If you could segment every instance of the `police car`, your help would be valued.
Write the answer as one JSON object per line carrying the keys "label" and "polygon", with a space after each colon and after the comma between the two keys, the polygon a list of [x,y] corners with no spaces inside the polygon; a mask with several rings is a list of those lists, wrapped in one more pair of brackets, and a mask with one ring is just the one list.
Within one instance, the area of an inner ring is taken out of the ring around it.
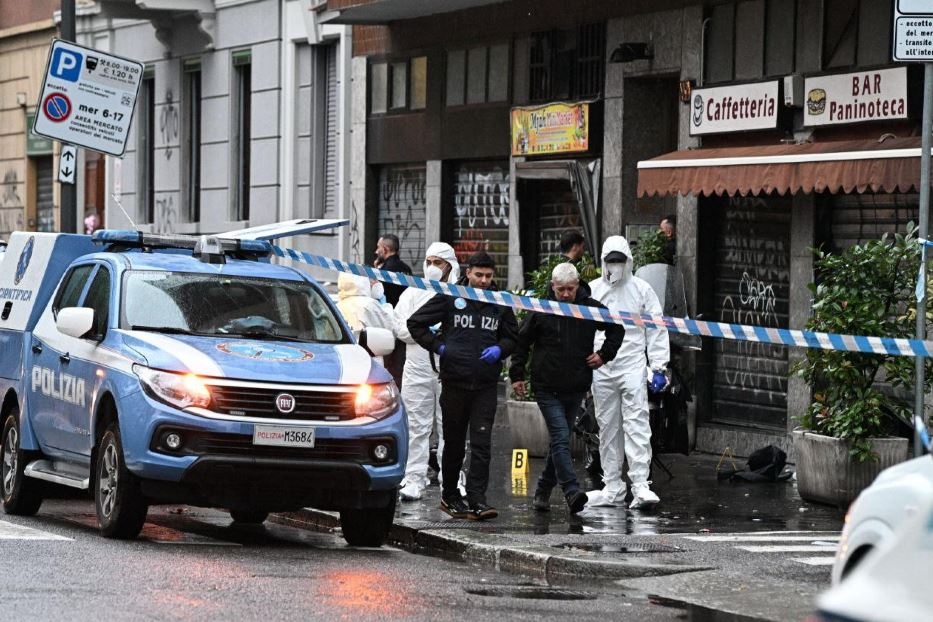
{"label": "police car", "polygon": [[51,484],[92,490],[102,536],[133,539],[141,530],[150,504],[181,503],[227,508],[235,522],[261,523],[271,511],[287,511],[309,506],[340,512],[344,537],[349,544],[379,546],[390,528],[407,454],[407,422],[399,394],[389,374],[372,359],[390,352],[395,343],[390,331],[367,329],[356,340],[323,289],[304,272],[268,262],[272,245],[248,229],[218,237],[159,236],[136,232],[100,231],[93,236],[14,232],[0,266],[0,491],[6,513],[28,515],[37,512]]}

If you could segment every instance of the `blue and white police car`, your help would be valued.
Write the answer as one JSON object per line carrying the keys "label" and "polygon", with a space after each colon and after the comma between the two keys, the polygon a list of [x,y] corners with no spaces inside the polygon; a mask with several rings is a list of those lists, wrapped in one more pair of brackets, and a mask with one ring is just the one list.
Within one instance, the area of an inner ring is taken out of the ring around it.
{"label": "blue and white police car", "polygon": [[227,508],[235,522],[260,523],[272,512],[310,507],[340,511],[344,538],[352,545],[380,546],[389,531],[407,456],[407,420],[393,378],[372,357],[389,353],[395,341],[389,331],[368,328],[357,341],[322,288],[304,272],[268,262],[270,243],[255,239],[148,235],[136,232],[99,231],[95,236],[14,232],[0,266],[0,476],[3,507],[8,514],[36,514],[51,484],[92,490],[102,536],[134,539],[142,529],[150,503],[180,503]]}

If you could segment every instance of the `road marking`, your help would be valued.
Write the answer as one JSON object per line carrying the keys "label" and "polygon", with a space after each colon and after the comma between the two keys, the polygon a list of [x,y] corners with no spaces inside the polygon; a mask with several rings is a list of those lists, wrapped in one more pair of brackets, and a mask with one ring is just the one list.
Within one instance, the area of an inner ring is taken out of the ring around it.
{"label": "road marking", "polygon": [[838,542],[839,536],[812,535],[808,536],[798,535],[764,535],[732,535],[688,536],[684,539],[695,541],[718,542],[804,542],[827,541]]}
{"label": "road marking", "polygon": [[738,546],[733,548],[755,553],[784,553],[828,552],[834,551],[834,544],[827,544],[825,545],[789,545],[785,546],[781,545],[763,546]]}
{"label": "road marking", "polygon": [[0,540],[39,540],[62,541],[73,541],[73,538],[66,537],[4,521],[0,521]]}
{"label": "road marking", "polygon": [[831,557],[819,556],[813,556],[815,557],[792,558],[792,561],[812,566],[832,566],[835,562],[835,556]]}

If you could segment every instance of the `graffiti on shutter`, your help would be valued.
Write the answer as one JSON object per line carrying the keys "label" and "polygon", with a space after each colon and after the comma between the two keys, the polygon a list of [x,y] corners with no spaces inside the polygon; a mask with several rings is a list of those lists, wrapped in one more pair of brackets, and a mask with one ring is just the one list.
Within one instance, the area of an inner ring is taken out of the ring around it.
{"label": "graffiti on shutter", "polygon": [[466,262],[470,255],[480,250],[488,252],[499,266],[508,266],[510,184],[508,162],[496,163],[462,164],[455,170],[453,194],[455,215],[453,225],[452,244],[461,263]]}
{"label": "graffiti on shutter", "polygon": [[378,216],[378,235],[395,234],[399,238],[401,245],[400,258],[410,266],[417,267],[423,263],[425,248],[424,234],[426,214],[426,166],[411,165],[409,166],[389,166],[381,168],[379,177]]}
{"label": "graffiti on shutter", "polygon": [[[715,297],[719,321],[746,325],[787,328],[789,308],[790,221],[791,197],[751,197],[729,197],[719,231],[717,243]],[[784,430],[786,426],[787,382],[788,368],[787,347],[748,341],[714,340],[715,370],[713,385],[713,420],[718,422]]]}

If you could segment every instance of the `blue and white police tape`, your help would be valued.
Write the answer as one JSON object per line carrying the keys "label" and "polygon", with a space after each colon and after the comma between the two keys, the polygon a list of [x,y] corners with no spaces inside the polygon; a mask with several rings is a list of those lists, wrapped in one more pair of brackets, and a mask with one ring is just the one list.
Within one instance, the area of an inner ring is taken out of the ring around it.
{"label": "blue and white police tape", "polygon": [[808,348],[906,356],[933,357],[933,342],[913,339],[858,336],[712,322],[609,310],[517,295],[506,292],[476,289],[373,268],[272,245],[273,253],[280,257],[323,268],[368,277],[372,279],[521,310],[612,323],[625,326],[662,327],[673,332],[725,339],[767,343]]}

